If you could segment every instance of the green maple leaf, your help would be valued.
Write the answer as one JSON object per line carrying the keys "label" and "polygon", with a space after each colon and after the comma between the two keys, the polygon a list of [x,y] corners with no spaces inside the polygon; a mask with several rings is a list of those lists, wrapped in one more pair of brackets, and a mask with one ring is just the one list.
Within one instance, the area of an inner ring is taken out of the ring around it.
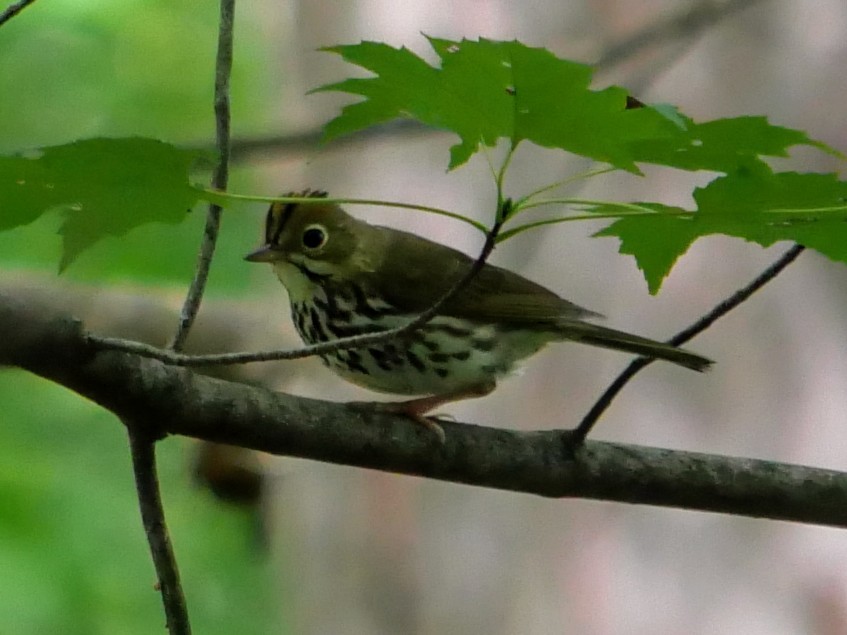
{"label": "green maple leaf", "polygon": [[201,193],[190,185],[188,177],[190,166],[202,155],[195,151],[187,151],[157,140],[140,138],[111,139],[94,138],[61,145],[42,148],[24,155],[0,157],[0,230],[30,223],[49,210],[60,208],[65,217],[62,225],[63,249],[59,269],[64,269],[84,250],[105,236],[120,236],[140,225],[152,222],[178,223],[199,199]]}
{"label": "green maple leaf", "polygon": [[524,139],[545,147],[565,149],[636,172],[631,145],[633,141],[680,133],[675,123],[657,110],[650,108],[627,109],[627,91],[616,87],[594,92],[589,87],[593,70],[587,65],[559,59],[545,49],[528,47],[516,41],[464,40],[457,42],[434,38],[427,38],[441,60],[441,67],[431,66],[406,48],[396,49],[386,44],[367,42],[324,49],[373,72],[375,77],[350,79],[320,87],[318,91],[340,91],[363,96],[364,100],[346,107],[324,128],[327,140],[400,117],[413,118],[431,127],[454,131],[461,141],[451,149],[450,169],[465,163],[481,146],[493,146],[501,139],[509,139],[515,146]]}
{"label": "green maple leaf", "polygon": [[615,86],[596,91],[590,88],[593,72],[590,66],[558,58],[545,49],[529,47],[517,41],[469,40],[453,41],[429,37],[428,41],[440,59],[440,66],[431,65],[405,47],[397,49],[386,44],[371,42],[325,48],[375,75],[367,78],[353,78],[320,87],[316,91],[341,91],[364,98],[348,106],[324,128],[326,140],[399,118],[413,118],[428,126],[454,132],[461,141],[451,148],[450,169],[463,164],[483,146],[493,146],[503,138],[516,147],[522,140],[575,153],[636,173],[638,162],[653,163],[691,170],[733,171],[750,158],[761,156],[785,156],[789,147],[800,144],[811,145],[826,151],[832,150],[801,132],[772,125],[763,117],[743,117],[696,123],[667,105],[649,106],[631,101],[627,91]]}
{"label": "green maple leaf", "polygon": [[788,148],[798,145],[807,145],[837,156],[841,155],[822,142],[811,139],[803,131],[772,125],[763,116],[748,116],[720,119],[697,123],[680,113],[676,113],[681,123],[680,137],[646,139],[635,144],[634,152],[637,161],[673,167],[686,170],[706,170],[729,173],[741,168],[757,157],[788,157]]}
{"label": "green maple leaf", "polygon": [[[652,203],[639,204],[657,213],[622,218],[595,235],[614,236],[621,240],[620,252],[634,256],[648,283],[651,293],[655,293],[677,259],[700,237],[717,234],[733,236],[767,247],[779,241],[791,241],[813,248],[836,261],[847,262],[847,182],[839,180],[835,174],[823,174],[787,172],[774,173],[764,164],[752,163],[732,174],[717,178],[705,187],[694,190],[696,210],[662,206]],[[605,205],[592,208],[595,212],[609,212],[615,206]]]}

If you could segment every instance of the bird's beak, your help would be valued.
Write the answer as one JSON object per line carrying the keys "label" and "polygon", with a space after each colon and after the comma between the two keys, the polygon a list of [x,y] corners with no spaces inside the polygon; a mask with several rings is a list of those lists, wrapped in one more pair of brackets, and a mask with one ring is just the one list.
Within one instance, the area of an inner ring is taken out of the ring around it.
{"label": "bird's beak", "polygon": [[245,260],[252,262],[265,262],[265,263],[277,261],[284,258],[283,253],[279,250],[272,247],[266,244],[245,256]]}

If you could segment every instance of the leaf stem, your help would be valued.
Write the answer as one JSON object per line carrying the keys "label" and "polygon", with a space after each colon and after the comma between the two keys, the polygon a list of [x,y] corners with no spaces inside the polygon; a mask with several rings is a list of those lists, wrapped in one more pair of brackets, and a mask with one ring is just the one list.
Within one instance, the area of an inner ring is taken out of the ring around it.
{"label": "leaf stem", "polygon": [[516,235],[528,230],[547,225],[576,221],[606,219],[612,218],[614,219],[633,216],[641,216],[656,215],[654,210],[649,212],[614,213],[602,214],[587,214],[549,219],[524,224],[501,233],[498,239],[498,243],[506,240]]}
{"label": "leaf stem", "polygon": [[814,208],[780,208],[763,210],[763,213],[770,214],[810,214],[819,213],[842,212],[847,211],[847,205],[840,205],[836,206],[830,206]]}
{"label": "leaf stem", "polygon": [[540,188],[520,198],[515,204],[515,215],[527,209],[538,206],[540,204],[529,204],[532,199],[546,192],[583,180],[596,176],[616,171],[621,169],[613,166],[607,166],[607,167],[590,170],[576,174]]}
{"label": "leaf stem", "polygon": [[[556,198],[526,203],[522,206],[524,210],[545,206],[554,205],[595,207],[608,207],[621,209],[621,214],[625,214],[629,212],[648,213],[653,215],[670,213],[637,203],[631,203],[616,201],[607,201],[590,199],[570,198]],[[679,213],[675,211],[671,214]]]}
{"label": "leaf stem", "polygon": [[[500,223],[505,222],[506,218],[503,217],[504,205],[506,198],[504,194],[504,187],[505,177],[512,160],[517,146],[510,140],[508,152],[500,168],[497,172],[496,178],[497,204],[496,221]],[[514,208],[510,205],[510,216],[513,212]]]}
{"label": "leaf stem", "polygon": [[248,195],[217,191],[210,189],[200,187],[196,188],[205,195],[221,202],[228,199],[233,201],[260,202],[270,203],[277,202],[288,202],[308,204],[324,203],[358,205],[368,205],[421,211],[447,217],[467,224],[484,233],[488,233],[488,228],[482,223],[466,216],[440,208],[415,204],[371,199],[337,198],[311,198],[275,196]]}

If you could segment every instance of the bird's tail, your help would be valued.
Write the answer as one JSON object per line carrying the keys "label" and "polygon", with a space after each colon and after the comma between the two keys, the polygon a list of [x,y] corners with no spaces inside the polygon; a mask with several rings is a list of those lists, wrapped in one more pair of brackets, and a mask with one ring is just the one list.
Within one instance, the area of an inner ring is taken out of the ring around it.
{"label": "bird's tail", "polygon": [[578,321],[565,321],[560,324],[560,331],[565,338],[587,344],[631,353],[639,356],[665,360],[701,372],[709,369],[713,362],[712,360],[672,345],[590,323]]}

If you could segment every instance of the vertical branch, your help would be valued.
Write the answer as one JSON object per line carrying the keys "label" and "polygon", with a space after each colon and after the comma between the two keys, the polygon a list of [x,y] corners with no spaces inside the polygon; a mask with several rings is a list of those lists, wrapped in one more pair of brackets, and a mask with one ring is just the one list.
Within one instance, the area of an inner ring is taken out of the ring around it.
{"label": "vertical branch", "polygon": [[141,426],[125,420],[128,429],[134,476],[143,525],[147,538],[158,580],[158,588],[161,592],[166,619],[166,626],[170,635],[190,635],[191,631],[187,608],[171,543],[165,522],[163,508],[159,489],[155,458],[155,440],[150,438]]}
{"label": "vertical branch", "polygon": [[[230,111],[229,90],[233,51],[233,32],[235,0],[221,0],[219,33],[215,80],[214,105],[216,124],[216,147],[219,154],[219,159],[211,181],[212,189],[225,190],[228,183],[230,144]],[[220,226],[222,207],[212,203],[208,209],[204,233],[198,257],[194,278],[183,305],[177,332],[169,347],[177,351],[182,349],[190,329],[197,315],[205,288]]]}
{"label": "vertical branch", "polygon": [[[189,635],[191,631],[187,608],[179,577],[178,568],[169,538],[162,505],[156,468],[155,445],[157,438],[150,433],[151,426],[132,421],[125,421],[128,431],[137,492],[144,527],[158,579],[158,586],[161,592],[169,635]],[[214,104],[219,160],[212,178],[212,188],[223,190],[227,187],[230,146],[230,117],[229,88],[233,49],[233,32],[235,0],[220,0],[220,18],[216,64]],[[222,208],[211,203],[208,210],[195,273],[182,309],[176,334],[169,347],[175,351],[181,351],[199,309],[218,237]]]}

